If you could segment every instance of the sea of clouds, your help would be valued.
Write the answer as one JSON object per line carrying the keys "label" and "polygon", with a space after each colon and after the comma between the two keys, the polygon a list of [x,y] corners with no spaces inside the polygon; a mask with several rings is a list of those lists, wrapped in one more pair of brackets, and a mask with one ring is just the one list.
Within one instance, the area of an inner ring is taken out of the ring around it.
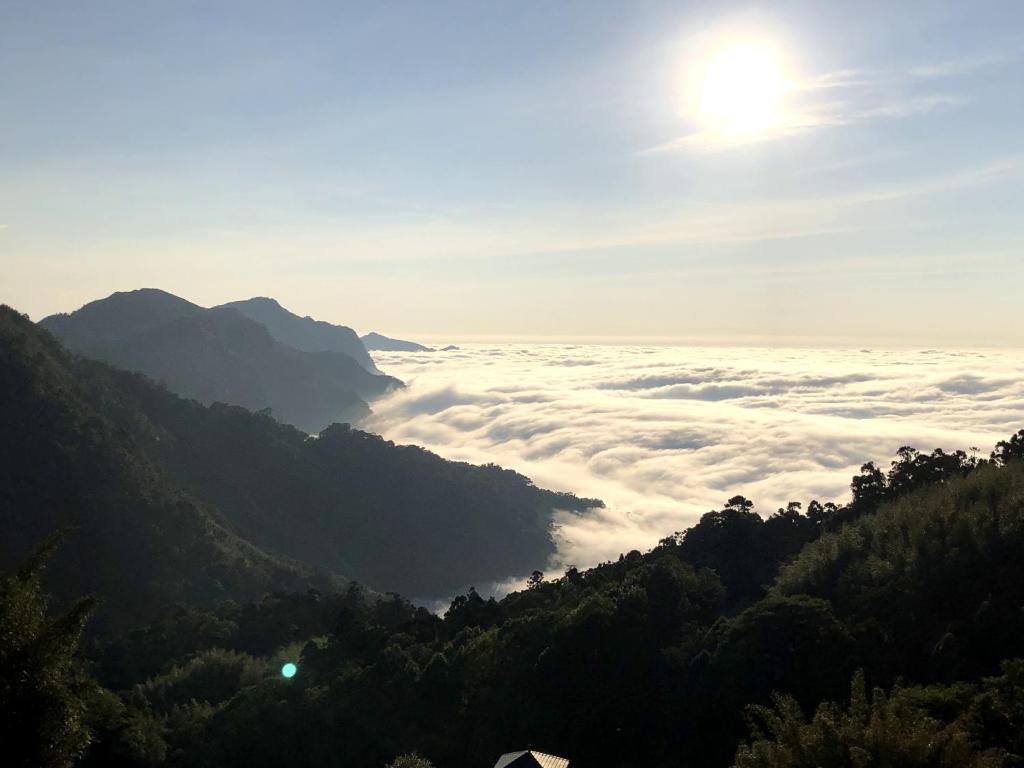
{"label": "sea of clouds", "polygon": [[374,353],[381,368],[407,382],[408,388],[374,405],[375,413],[367,427],[397,442],[421,444],[447,458],[478,463],[493,462],[529,475],[537,485],[603,499],[607,506],[584,515],[557,514],[558,553],[548,568],[554,573],[571,564],[583,567],[614,558],[624,551],[649,548],[661,538],[691,525],[703,514],[739,492],[755,501],[757,510],[767,515],[790,500],[847,501],[850,479],[868,459],[886,467],[899,446],[990,451],[995,442],[1024,427],[1024,352],[979,351],[774,349],[759,348],[578,345],[473,344],[454,351],[426,353]]}

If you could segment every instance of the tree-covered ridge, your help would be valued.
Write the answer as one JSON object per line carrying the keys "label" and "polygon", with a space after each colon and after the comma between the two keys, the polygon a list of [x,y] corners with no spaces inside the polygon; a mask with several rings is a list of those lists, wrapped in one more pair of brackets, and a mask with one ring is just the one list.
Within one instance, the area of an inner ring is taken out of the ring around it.
{"label": "tree-covered ridge", "polygon": [[208,310],[161,291],[149,289],[117,294],[89,304],[74,313],[44,318],[40,323],[76,352],[145,374],[180,395],[206,403],[227,402],[255,410],[270,409],[278,419],[314,433],[336,421],[355,421],[369,414],[367,402],[403,385],[396,379],[378,373],[352,329],[331,328],[338,332],[348,331],[349,345],[364,363],[333,347],[315,351],[292,347],[278,340],[264,324],[230,305]]}
{"label": "tree-covered ridge", "polygon": [[141,378],[114,372],[104,365],[74,359],[48,334],[8,307],[0,307],[0,492],[0,565],[10,569],[53,531],[68,529],[67,540],[47,570],[47,586],[64,602],[83,593],[94,593],[106,599],[97,619],[99,626],[142,622],[152,618],[163,604],[182,601],[202,605],[228,599],[253,599],[276,586],[296,588],[306,582],[303,569],[263,551],[235,535],[216,512],[179,488],[159,465],[140,451],[135,434],[112,416],[110,405],[122,397],[108,382],[119,377],[141,382]]}
{"label": "tree-covered ridge", "polygon": [[[134,378],[117,376],[122,406],[118,418],[125,428],[138,430],[138,449],[158,463],[184,489],[216,507],[246,539],[312,565],[351,576],[378,589],[425,597],[450,594],[471,584],[483,584],[515,574],[524,575],[544,563],[554,551],[551,529],[552,509],[582,512],[602,502],[536,488],[527,477],[494,465],[477,466],[449,461],[416,446],[402,446],[344,425],[333,425],[314,439],[263,414],[253,414],[241,408],[219,405],[208,407],[175,398]],[[138,414],[145,414],[145,430],[139,429]]]}
{"label": "tree-covered ridge", "polygon": [[228,405],[207,406],[175,396],[141,376],[67,353],[49,334],[6,307],[0,313],[0,389],[5,407],[0,410],[0,477],[6,490],[0,497],[0,565],[10,567],[54,529],[69,526],[76,530],[49,570],[50,585],[61,598],[87,591],[106,597],[99,618],[143,623],[170,601],[202,606],[224,599],[252,599],[275,587],[305,588],[314,569],[321,571],[312,582],[325,587],[339,576],[358,579],[378,589],[397,589],[424,597],[449,594],[468,585],[524,575],[545,562],[554,549],[550,528],[553,508],[581,511],[600,502],[537,489],[526,477],[495,467],[449,462],[419,448],[399,446],[338,424],[316,439],[267,415]]}
{"label": "tree-covered ridge", "polygon": [[848,705],[827,702],[820,705],[808,720],[793,697],[774,695],[773,706],[751,706],[752,741],[739,747],[733,768],[860,768],[864,766],[937,766],[941,768],[1000,768],[1020,765],[1024,749],[1024,658],[1003,663],[1000,675],[985,678],[979,683],[960,683],[952,686],[906,687],[898,685],[888,692],[876,687],[869,694],[863,673],[858,672],[853,678]]}
{"label": "tree-covered ridge", "polygon": [[[1024,761],[1024,666],[1014,615],[1024,603],[1024,582],[1016,573],[1024,554],[1024,463],[1018,459],[1024,431],[966,472],[956,471],[841,524],[832,519],[849,505],[823,506],[814,520],[791,505],[753,528],[749,501],[739,498],[647,553],[633,552],[584,572],[573,568],[554,580],[532,579],[529,588],[494,601],[472,591],[455,599],[442,618],[393,595],[382,599],[357,588],[341,594],[279,594],[253,604],[227,603],[211,611],[180,610],[143,629],[99,645],[91,653],[101,682],[122,690],[127,714],[156,728],[153,753],[179,766],[383,766],[399,755],[417,752],[438,766],[470,767],[491,762],[498,753],[526,745],[569,756],[577,766],[632,765],[758,768],[979,766],[1008,768]],[[717,569],[735,573],[726,542],[760,538],[763,569],[783,567],[778,580],[754,597],[747,580],[720,580]],[[1001,632],[983,618],[977,631],[962,617],[981,608],[1011,623]],[[810,531],[818,530],[792,559],[790,529]],[[298,661],[299,674],[288,681],[275,672],[284,659]],[[935,595],[960,574],[957,591],[945,601]],[[833,543],[851,537],[869,544],[837,551]],[[803,579],[805,574],[840,573],[838,580]],[[999,525],[981,525],[987,514]],[[964,542],[985,542],[983,551]]]}
{"label": "tree-covered ridge", "polygon": [[[1024,551],[1024,472],[1015,461],[1011,465],[987,464],[965,477],[954,478],[891,501],[874,514],[859,519],[809,544],[794,561],[783,567],[774,590],[783,595],[803,594],[827,599],[855,636],[857,647],[886,661],[888,678],[903,674],[918,680],[949,681],[990,671],[1000,659],[1019,651],[1024,629],[1022,590],[1024,583],[1024,561],[1016,555]],[[977,649],[965,655],[961,647]]]}

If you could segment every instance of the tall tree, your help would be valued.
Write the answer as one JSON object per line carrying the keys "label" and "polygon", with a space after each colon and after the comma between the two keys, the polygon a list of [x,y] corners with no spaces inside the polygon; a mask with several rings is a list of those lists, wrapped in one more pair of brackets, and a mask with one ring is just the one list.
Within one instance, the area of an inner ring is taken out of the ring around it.
{"label": "tall tree", "polygon": [[75,656],[84,625],[94,605],[91,599],[81,600],[62,616],[50,618],[40,581],[45,562],[56,547],[59,537],[49,538],[18,571],[0,578],[0,712],[0,742],[3,746],[4,765],[20,768],[61,768],[72,765],[88,746],[90,739],[84,720],[83,696],[91,683],[76,667]]}

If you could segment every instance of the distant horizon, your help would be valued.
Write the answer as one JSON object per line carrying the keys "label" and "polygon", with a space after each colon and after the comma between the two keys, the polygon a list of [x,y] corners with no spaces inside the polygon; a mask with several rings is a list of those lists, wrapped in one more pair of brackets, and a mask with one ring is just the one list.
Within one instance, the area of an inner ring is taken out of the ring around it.
{"label": "distant horizon", "polygon": [[[0,301],[27,315],[35,322],[53,314],[74,312],[90,302],[103,299],[116,293],[147,289],[162,290],[203,307],[211,307],[235,301],[259,297],[274,299],[294,314],[353,328],[360,336],[375,332],[387,337],[422,343],[431,346],[454,344],[587,344],[607,346],[645,345],[649,346],[818,349],[921,350],[934,349],[946,351],[968,350],[983,350],[1024,351],[1024,339],[1001,343],[991,341],[991,333],[983,334],[990,340],[958,340],[947,344],[925,336],[881,339],[847,336],[780,334],[736,334],[707,332],[693,335],[575,334],[553,333],[549,334],[473,333],[463,331],[425,330],[407,330],[389,331],[375,325],[362,325],[349,321],[339,309],[337,317],[320,316],[299,305],[293,305],[282,300],[271,291],[256,292],[249,295],[234,295],[208,303],[158,286],[148,285],[134,288],[122,288],[89,298],[74,306],[33,313],[0,297]],[[409,354],[398,352],[385,354]]]}

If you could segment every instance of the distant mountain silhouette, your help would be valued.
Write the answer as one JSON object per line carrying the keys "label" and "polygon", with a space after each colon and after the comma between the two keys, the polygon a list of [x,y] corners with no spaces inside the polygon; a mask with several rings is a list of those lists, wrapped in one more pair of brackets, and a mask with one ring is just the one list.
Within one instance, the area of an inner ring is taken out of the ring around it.
{"label": "distant mountain silhouette", "polygon": [[369,414],[368,401],[402,385],[397,379],[371,373],[345,353],[335,351],[307,352],[276,341],[266,326],[227,306],[208,310],[162,291],[144,289],[115,295],[89,304],[68,315],[55,315],[43,319],[40,324],[53,332],[75,352],[149,375],[180,395],[206,403],[225,402],[257,410],[270,408],[277,419],[313,433],[336,421],[357,421]]}
{"label": "distant mountain silhouette", "polygon": [[387,337],[375,332],[371,332],[361,337],[363,343],[368,350],[389,351],[418,352],[427,352],[434,351],[434,349],[414,342],[396,339]]}
{"label": "distant mountain silhouette", "polygon": [[[381,590],[400,590],[423,597],[444,596],[469,583],[483,584],[540,568],[554,551],[551,529],[553,509],[581,511],[601,503],[536,488],[526,477],[493,465],[479,466],[447,461],[421,448],[397,445],[337,423],[315,439],[264,414],[222,404],[207,407],[168,392],[146,378],[68,353],[49,333],[7,307],[0,307],[0,492],[0,571],[19,562],[40,539],[62,526],[74,528],[53,566],[51,588],[63,598],[93,591],[104,599],[104,620],[116,625],[148,620],[165,602],[204,604],[221,599],[253,598],[276,586],[305,589],[311,572],[320,574],[316,583],[337,584],[344,575]],[[233,310],[221,309],[174,321],[145,333],[146,341],[163,348],[161,337],[184,338],[179,322],[250,323]],[[187,333],[205,333],[208,324],[188,325]]]}
{"label": "distant mountain silhouette", "polygon": [[373,373],[379,373],[366,348],[354,330],[346,326],[335,325],[306,316],[301,317],[285,309],[274,298],[256,297],[245,300],[230,302],[221,306],[235,309],[251,319],[263,324],[276,340],[296,349],[309,352],[341,352],[351,357],[364,368]]}
{"label": "distant mountain silhouette", "polygon": [[40,323],[61,339],[65,345],[75,350],[80,350],[132,337],[179,318],[194,316],[202,313],[205,308],[162,290],[145,288],[126,292],[117,292],[104,299],[92,301],[71,314],[60,313],[44,318]]}

